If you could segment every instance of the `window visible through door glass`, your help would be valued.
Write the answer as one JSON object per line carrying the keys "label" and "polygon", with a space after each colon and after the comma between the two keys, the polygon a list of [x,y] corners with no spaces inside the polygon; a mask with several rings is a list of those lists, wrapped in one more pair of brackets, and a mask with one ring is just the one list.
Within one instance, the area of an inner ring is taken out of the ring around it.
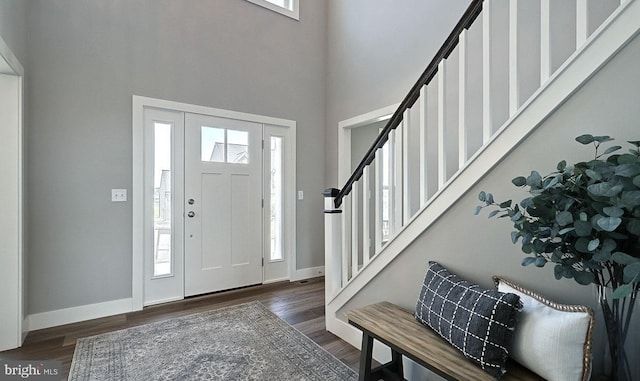
{"label": "window visible through door glass", "polygon": [[272,136],[270,140],[271,145],[270,158],[271,165],[270,172],[271,177],[270,186],[270,198],[271,202],[270,209],[270,255],[269,260],[274,261],[283,260],[283,183],[283,161],[282,138]]}
{"label": "window visible through door glass", "polygon": [[249,164],[249,157],[248,132],[221,128],[201,126],[201,161],[237,164]]}
{"label": "window visible through door glass", "polygon": [[153,270],[154,276],[165,276],[172,274],[172,192],[171,169],[171,146],[172,125],[164,123],[154,122],[154,255]]}

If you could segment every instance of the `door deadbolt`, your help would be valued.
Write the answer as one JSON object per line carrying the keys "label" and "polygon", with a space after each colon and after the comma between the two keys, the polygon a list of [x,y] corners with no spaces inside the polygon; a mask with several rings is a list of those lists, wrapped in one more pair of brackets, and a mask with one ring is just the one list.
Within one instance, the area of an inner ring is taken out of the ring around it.
{"label": "door deadbolt", "polygon": [[195,216],[195,212],[191,211],[190,210],[187,214],[187,215],[189,218],[193,218]]}
{"label": "door deadbolt", "polygon": [[188,203],[189,205],[193,205],[195,202],[196,201],[192,198],[190,198],[189,200],[188,198]]}

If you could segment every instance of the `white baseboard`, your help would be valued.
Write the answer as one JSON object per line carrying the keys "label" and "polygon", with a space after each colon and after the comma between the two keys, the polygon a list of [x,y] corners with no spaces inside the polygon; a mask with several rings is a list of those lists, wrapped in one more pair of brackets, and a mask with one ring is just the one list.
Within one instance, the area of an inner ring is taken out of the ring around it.
{"label": "white baseboard", "polygon": [[[47,328],[114,315],[133,311],[133,298],[123,299],[57,310],[33,314],[26,317],[23,323],[23,327],[27,327],[24,331],[30,331]],[[290,281],[297,281],[322,276],[324,275],[324,266],[319,266],[310,268],[296,270],[295,274]],[[168,300],[161,302],[167,302]]]}
{"label": "white baseboard", "polygon": [[132,298],[127,298],[106,302],[68,308],[29,315],[27,318],[28,322],[29,331],[47,328],[72,323],[99,318],[128,312],[132,312]]}
{"label": "white baseboard", "polygon": [[325,266],[317,266],[319,267],[314,267],[302,269],[297,269],[291,278],[291,281],[297,281],[317,277],[324,276],[325,272]]}

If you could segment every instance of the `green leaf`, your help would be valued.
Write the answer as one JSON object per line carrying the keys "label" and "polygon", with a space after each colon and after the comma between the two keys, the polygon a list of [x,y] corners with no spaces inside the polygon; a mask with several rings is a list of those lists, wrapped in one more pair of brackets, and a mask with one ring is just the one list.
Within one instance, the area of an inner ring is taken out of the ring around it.
{"label": "green leaf", "polygon": [[493,217],[501,211],[499,210],[494,210],[490,212],[487,218],[491,218]]}
{"label": "green leaf", "polygon": [[486,193],[485,191],[481,191],[478,196],[478,197],[481,202],[485,202],[486,200]]}
{"label": "green leaf", "polygon": [[528,185],[532,187],[540,187],[542,182],[542,178],[538,172],[536,171],[532,171],[529,177],[527,177],[526,181],[526,185]]}
{"label": "green leaf", "polygon": [[521,212],[519,211],[517,212],[511,217],[511,221],[515,222],[517,221],[523,216]]}
{"label": "green leaf", "polygon": [[636,163],[638,159],[637,158],[635,155],[631,154],[623,154],[625,155],[620,155],[617,160],[617,163],[620,165],[625,164],[629,164]]}
{"label": "green leaf", "polygon": [[584,145],[589,144],[594,142],[594,138],[592,135],[588,134],[584,134],[575,138],[576,141]]}
{"label": "green leaf", "polygon": [[629,143],[637,147],[638,148],[640,148],[640,141],[626,141]]}
{"label": "green leaf", "polygon": [[520,187],[526,185],[526,183],[527,181],[525,177],[521,176],[512,179],[512,183],[516,186]]}
{"label": "green leaf", "polygon": [[607,207],[603,208],[603,211],[607,216],[612,217],[622,217],[624,213],[624,211],[620,208],[613,206],[609,207]]}
{"label": "green leaf", "polygon": [[574,274],[574,278],[576,282],[582,285],[588,285],[594,282],[595,278],[594,274],[589,271],[576,271]]}
{"label": "green leaf", "polygon": [[618,217],[603,217],[597,221],[597,225],[604,230],[608,232],[612,232],[613,231],[622,223],[622,219]]}
{"label": "green leaf", "polygon": [[574,225],[576,233],[579,237],[587,237],[591,235],[592,227],[591,223],[590,223],[586,221],[579,220],[574,222]]}
{"label": "green leaf", "polygon": [[563,235],[575,230],[575,227],[569,227],[567,228],[562,229],[556,234],[560,235]]}
{"label": "green leaf", "polygon": [[616,241],[610,238],[605,238],[602,244],[602,246],[601,250],[606,252],[611,253],[617,246]]}
{"label": "green leaf", "polygon": [[639,175],[635,177],[634,177],[633,181],[633,185],[634,185],[638,188],[640,188],[640,175]]}
{"label": "green leaf", "polygon": [[600,244],[600,240],[596,238],[590,241],[587,248],[589,252],[596,250]]}
{"label": "green leaf", "polygon": [[557,164],[557,170],[560,171],[564,171],[567,165],[567,163],[564,159]]}
{"label": "green leaf", "polygon": [[506,201],[505,201],[499,204],[499,207],[502,208],[507,208],[511,207],[512,201],[513,200],[508,200]]}
{"label": "green leaf", "polygon": [[614,152],[622,148],[621,146],[611,146],[613,147],[609,147],[603,154],[604,155],[606,155]]}
{"label": "green leaf", "polygon": [[587,169],[585,172],[589,178],[590,178],[597,181],[602,179],[602,176],[597,172],[591,169]]}
{"label": "green leaf", "polygon": [[624,281],[628,283],[632,282],[637,276],[640,276],[640,262],[636,262],[626,266],[624,269]]}
{"label": "green leaf", "polygon": [[544,267],[547,262],[545,258],[541,256],[535,258],[535,262],[534,263],[536,267]]}
{"label": "green leaf", "polygon": [[623,284],[616,288],[611,295],[612,300],[613,299],[620,299],[625,297],[631,295],[631,294],[633,290],[632,284]]}
{"label": "green leaf", "polygon": [[581,212],[579,215],[579,219],[582,221],[588,221],[588,216],[585,212]]}
{"label": "green leaf", "polygon": [[628,232],[635,235],[640,236],[640,220],[636,218],[631,218],[633,219],[629,219],[626,225],[626,228]]}
{"label": "green leaf", "polygon": [[554,268],[554,275],[557,280],[558,280],[562,279],[563,275],[563,270],[562,265],[556,265]]}
{"label": "green leaf", "polygon": [[492,204],[494,203],[494,199],[492,194],[490,193],[486,193],[486,203],[488,204]]}
{"label": "green leaf", "polygon": [[596,196],[611,197],[615,196],[623,190],[623,185],[617,185],[607,182],[603,182],[601,183],[593,184],[587,187],[587,190],[591,193]]}
{"label": "green leaf", "polygon": [[536,259],[535,257],[524,257],[522,261],[522,266],[528,266],[534,263],[535,263]]}
{"label": "green leaf", "polygon": [[521,235],[520,236],[520,232],[516,231],[512,231],[511,234],[511,239],[513,244],[516,244],[518,240],[518,239]]}
{"label": "green leaf", "polygon": [[622,192],[621,199],[622,202],[628,207],[632,209],[633,208],[640,206],[640,191],[624,191],[626,192]]}
{"label": "green leaf", "polygon": [[533,242],[533,247],[535,252],[538,253],[544,253],[546,245],[545,242],[539,239],[535,239]]}
{"label": "green leaf", "polygon": [[558,213],[556,216],[556,222],[562,227],[569,225],[569,224],[573,223],[573,217],[571,213],[566,211],[565,211]]}
{"label": "green leaf", "polygon": [[611,141],[614,139],[609,136],[593,136],[594,140],[600,143]]}
{"label": "green leaf", "polygon": [[557,175],[556,177],[550,178],[545,179],[544,183],[544,189],[548,189],[553,187],[559,183],[563,176],[561,175]]}
{"label": "green leaf", "polygon": [[640,262],[640,259],[634,257],[625,253],[621,252],[616,252],[612,254],[612,260],[617,263],[623,265],[631,265],[629,264]]}
{"label": "green leaf", "polygon": [[582,253],[589,253],[588,245],[589,245],[590,240],[584,237],[580,237],[576,242],[574,246],[576,250]]}
{"label": "green leaf", "polygon": [[603,250],[599,251],[593,255],[592,260],[598,262],[606,262],[610,260],[611,260],[611,254],[610,252],[602,251]]}
{"label": "green leaf", "polygon": [[631,163],[619,165],[615,168],[615,174],[622,177],[634,177],[640,174],[640,165],[636,162],[632,163]]}

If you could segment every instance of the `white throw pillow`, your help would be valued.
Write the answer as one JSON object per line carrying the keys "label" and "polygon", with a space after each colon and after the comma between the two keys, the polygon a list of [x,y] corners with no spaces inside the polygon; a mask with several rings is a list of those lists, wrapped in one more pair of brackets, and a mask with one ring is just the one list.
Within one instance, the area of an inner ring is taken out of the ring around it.
{"label": "white throw pillow", "polygon": [[523,304],[523,309],[518,318],[514,334],[512,347],[509,356],[539,375],[549,381],[585,381],[589,379],[591,371],[591,339],[593,328],[593,313],[591,309],[584,306],[562,305],[551,302],[538,295],[502,278],[494,277],[498,290],[507,293],[513,293],[519,296]]}

